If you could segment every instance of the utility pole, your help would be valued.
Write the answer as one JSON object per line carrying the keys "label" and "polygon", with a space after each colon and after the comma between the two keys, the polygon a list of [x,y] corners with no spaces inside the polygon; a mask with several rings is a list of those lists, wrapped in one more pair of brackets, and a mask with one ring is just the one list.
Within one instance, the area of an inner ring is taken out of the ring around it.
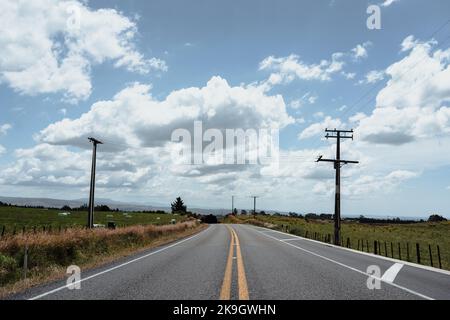
{"label": "utility pole", "polygon": [[341,230],[341,217],[340,194],[340,170],[342,165],[349,164],[358,164],[358,161],[342,160],[340,157],[340,145],[341,139],[353,139],[353,130],[340,130],[334,129],[332,130],[326,129],[326,139],[337,139],[336,155],[336,159],[323,159],[321,155],[316,162],[333,162],[336,173],[335,182],[335,199],[334,222],[334,245],[340,245],[341,243],[340,228]]}
{"label": "utility pole", "polygon": [[88,220],[87,227],[89,228],[93,228],[94,222],[94,203],[95,183],[96,161],[97,144],[103,144],[102,142],[94,138],[91,137],[87,139],[93,144],[92,166],[91,169],[90,196],[89,197]]}
{"label": "utility pole", "polygon": [[232,211],[231,209],[231,214],[234,215],[234,197],[236,196],[232,195],[232,209],[231,207]]}
{"label": "utility pole", "polygon": [[253,215],[256,215],[256,199],[260,197],[258,196],[251,196],[252,199],[253,197]]}

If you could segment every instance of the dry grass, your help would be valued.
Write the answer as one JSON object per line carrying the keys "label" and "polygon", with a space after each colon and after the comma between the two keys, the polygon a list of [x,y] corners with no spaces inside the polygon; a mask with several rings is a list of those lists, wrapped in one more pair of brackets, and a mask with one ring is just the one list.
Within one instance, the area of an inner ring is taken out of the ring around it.
{"label": "dry grass", "polygon": [[[115,230],[101,229],[90,230],[82,229],[72,229],[64,233],[42,233],[11,236],[3,238],[0,244],[0,297],[13,293],[43,282],[64,277],[66,267],[74,264],[86,269],[110,262],[118,258],[190,235],[198,231],[199,227],[197,221],[190,221],[172,225],[156,226],[152,225],[144,226],[132,226]],[[28,248],[28,280],[22,280],[23,272],[23,258],[26,245]]]}
{"label": "dry grass", "polygon": [[[429,222],[409,224],[366,224],[353,221],[343,221],[342,226],[342,233],[343,245],[347,245],[347,238],[351,248],[368,252],[374,252],[374,242],[377,241],[379,248],[377,253],[382,255],[409,261],[413,262],[417,262],[416,244],[419,244],[420,263],[424,265],[431,265],[429,249],[431,248],[431,256],[434,267],[439,266],[437,250],[438,245],[440,249],[441,263],[443,269],[450,270],[450,221],[444,222]],[[304,237],[314,238],[317,234],[317,240],[325,240],[327,235],[333,235],[333,222],[326,220],[316,220],[283,216],[265,216],[257,215],[256,217],[248,216],[239,216],[225,219],[225,222],[238,223],[246,223],[284,231],[288,228],[289,233]],[[364,248],[360,244],[364,242]]]}

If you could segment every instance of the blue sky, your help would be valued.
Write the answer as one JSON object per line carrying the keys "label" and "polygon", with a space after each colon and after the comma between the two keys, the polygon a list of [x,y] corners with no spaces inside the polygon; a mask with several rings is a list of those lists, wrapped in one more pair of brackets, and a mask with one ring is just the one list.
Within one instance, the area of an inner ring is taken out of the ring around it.
{"label": "blue sky", "polygon": [[[344,167],[344,214],[425,216],[431,213],[450,214],[448,199],[450,191],[450,113],[448,108],[450,97],[449,77],[450,31],[449,1],[395,1],[391,4],[361,1],[249,1],[232,3],[225,1],[90,1],[85,3],[43,0],[32,4],[2,0],[0,45],[8,49],[0,62],[0,99],[1,103],[0,134],[0,195],[26,197],[80,198],[87,195],[90,154],[86,136],[94,132],[118,149],[101,154],[97,196],[116,200],[166,204],[175,196],[182,195],[192,206],[229,207],[231,194],[240,194],[236,201],[239,208],[250,208],[250,194],[260,194],[259,206],[269,209],[304,212],[333,212],[333,170],[326,165],[313,163],[317,154],[333,155],[333,144],[320,140],[327,125],[356,129],[354,141],[345,142],[343,154],[361,161],[360,167]],[[168,150],[171,130],[184,119],[186,125],[205,116],[220,129],[249,125],[242,118],[255,119],[255,129],[268,121],[280,127],[280,148],[289,160],[281,163],[278,171],[260,167],[238,168],[174,168],[167,158],[154,156]],[[381,30],[368,30],[366,8],[373,3],[381,8]],[[67,31],[68,5],[80,9],[80,32]],[[172,117],[172,112],[182,114],[183,103],[199,115]],[[167,140],[155,142],[157,134],[167,135]],[[224,121],[229,114],[236,114],[235,121]],[[264,106],[273,104],[274,113],[268,113]],[[208,92],[217,93],[218,105]]]}

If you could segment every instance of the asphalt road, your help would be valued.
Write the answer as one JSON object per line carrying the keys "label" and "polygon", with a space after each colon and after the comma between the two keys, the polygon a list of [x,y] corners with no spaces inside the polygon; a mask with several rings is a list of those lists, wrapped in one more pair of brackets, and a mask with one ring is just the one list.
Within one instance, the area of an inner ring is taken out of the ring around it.
{"label": "asphalt road", "polygon": [[[258,227],[243,225],[211,225],[205,230],[194,236],[117,261],[104,267],[81,272],[80,290],[68,290],[65,280],[33,288],[10,298],[15,299],[85,299],[89,300],[98,299],[222,299],[226,300],[267,299],[281,300],[292,299],[436,299],[450,299],[450,272],[429,268],[337,247]],[[371,266],[379,269],[380,274],[373,274],[367,269]]]}

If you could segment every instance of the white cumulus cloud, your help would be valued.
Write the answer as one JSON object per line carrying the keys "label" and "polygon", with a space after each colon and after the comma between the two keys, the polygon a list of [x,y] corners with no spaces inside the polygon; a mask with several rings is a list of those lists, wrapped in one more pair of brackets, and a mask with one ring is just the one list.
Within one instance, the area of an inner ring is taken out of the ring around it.
{"label": "white cumulus cloud", "polygon": [[18,92],[30,95],[52,93],[62,93],[68,101],[75,102],[88,98],[92,89],[91,76],[91,66],[110,61],[117,67],[123,67],[131,71],[146,73],[154,69],[166,71],[165,62],[155,58],[147,59],[138,52],[134,43],[137,27],[135,22],[114,9],[91,9],[83,2],[73,0],[69,1],[43,0],[30,1],[0,0],[0,46],[2,50],[0,57],[0,82],[4,82]]}

